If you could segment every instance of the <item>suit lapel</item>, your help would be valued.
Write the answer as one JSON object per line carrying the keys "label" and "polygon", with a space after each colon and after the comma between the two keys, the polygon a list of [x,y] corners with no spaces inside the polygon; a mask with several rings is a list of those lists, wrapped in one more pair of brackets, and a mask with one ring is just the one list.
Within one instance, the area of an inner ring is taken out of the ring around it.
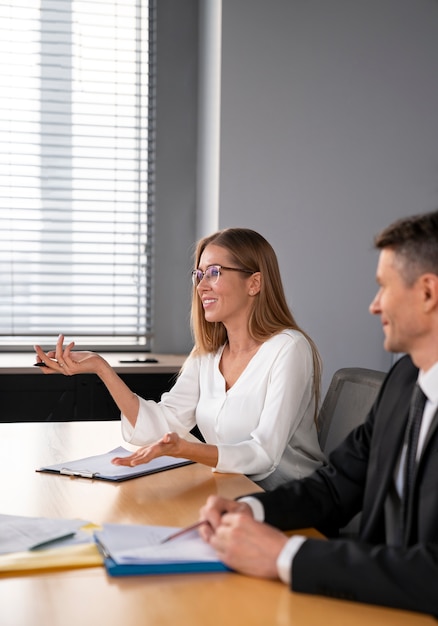
{"label": "suit lapel", "polygon": [[400,397],[395,405],[391,415],[387,415],[383,427],[383,431],[382,442],[384,442],[379,451],[379,472],[381,477],[382,494],[385,498],[389,484],[393,481],[395,468],[400,456],[405,435],[409,412],[409,404],[410,394],[408,393]]}
{"label": "suit lapel", "polygon": [[401,452],[408,418],[410,397],[412,392],[412,386],[408,385],[401,390],[397,388],[397,398],[392,397],[379,408],[376,417],[373,439],[378,440],[378,445],[372,445],[375,455],[369,470],[367,482],[367,493],[364,504],[368,503],[368,510],[364,517],[367,521],[363,529],[365,534],[371,533],[373,535],[376,530],[380,528],[379,534],[384,532],[384,519],[383,515],[386,498],[394,480],[395,469]]}
{"label": "suit lapel", "polygon": [[420,460],[416,467],[414,475],[414,484],[409,497],[407,513],[407,517],[404,541],[408,545],[413,529],[412,530],[413,521],[413,503],[415,500],[415,495],[417,488],[417,477],[422,463],[427,455],[427,448],[434,434],[438,427],[438,408],[435,413],[425,440]]}

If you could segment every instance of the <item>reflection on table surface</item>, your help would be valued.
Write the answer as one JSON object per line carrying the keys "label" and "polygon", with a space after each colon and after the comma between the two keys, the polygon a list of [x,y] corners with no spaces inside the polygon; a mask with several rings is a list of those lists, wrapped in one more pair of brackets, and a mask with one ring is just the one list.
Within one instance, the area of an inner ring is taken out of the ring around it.
{"label": "reflection on table surface", "polygon": [[[433,618],[417,614],[290,592],[281,582],[262,580],[231,573],[199,574],[110,579],[102,566],[84,569],[38,572],[27,575],[1,576],[0,583],[1,626],[85,626],[100,624],[107,626],[128,626],[177,624],[181,626],[247,626],[286,626],[341,625],[428,626],[436,623]],[[0,424],[0,466],[3,476],[0,486],[1,513],[53,517],[77,517],[94,522],[137,523],[183,526],[196,521],[199,509],[210,494],[217,494],[234,498],[259,489],[249,479],[240,475],[213,473],[210,468],[195,464],[115,484],[88,479],[38,473],[34,470],[41,466],[103,453],[126,443],[121,440],[120,422],[101,422],[29,423]]]}

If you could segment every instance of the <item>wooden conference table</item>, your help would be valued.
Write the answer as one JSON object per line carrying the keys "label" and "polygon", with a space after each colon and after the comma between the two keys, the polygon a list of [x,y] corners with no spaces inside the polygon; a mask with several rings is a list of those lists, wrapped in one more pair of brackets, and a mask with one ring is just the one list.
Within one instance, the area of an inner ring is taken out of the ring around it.
{"label": "wooden conference table", "polygon": [[[109,578],[103,566],[79,569],[53,570],[0,576],[0,626],[139,626],[143,624],[150,626],[317,626],[344,625],[425,626],[437,623],[433,618],[412,613],[290,592],[281,582],[257,579],[232,573],[218,573],[119,578]],[[7,514],[52,517],[81,518],[99,524],[105,522],[154,524],[182,526],[196,521],[200,507],[211,493],[235,497],[258,489],[245,476],[213,473],[209,468],[196,464],[116,484],[34,472],[36,467],[106,452],[121,444],[120,423],[107,422],[22,423],[0,424],[0,513]]]}

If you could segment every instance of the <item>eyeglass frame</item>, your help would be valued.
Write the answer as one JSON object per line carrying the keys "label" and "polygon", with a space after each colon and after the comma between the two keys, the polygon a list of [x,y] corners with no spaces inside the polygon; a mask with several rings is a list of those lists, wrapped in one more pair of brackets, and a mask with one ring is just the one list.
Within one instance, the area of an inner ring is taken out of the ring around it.
{"label": "eyeglass frame", "polygon": [[[200,270],[199,268],[192,270],[191,274],[192,276],[192,282],[194,287],[197,287],[205,277],[208,271],[212,268],[218,268],[218,276],[214,279],[210,278],[205,279],[211,284],[216,284],[221,276],[221,270],[235,271],[249,274],[253,274],[255,273],[251,270],[240,268],[229,267],[218,264],[212,264],[207,267],[205,271]],[[201,278],[198,277],[202,274]]]}

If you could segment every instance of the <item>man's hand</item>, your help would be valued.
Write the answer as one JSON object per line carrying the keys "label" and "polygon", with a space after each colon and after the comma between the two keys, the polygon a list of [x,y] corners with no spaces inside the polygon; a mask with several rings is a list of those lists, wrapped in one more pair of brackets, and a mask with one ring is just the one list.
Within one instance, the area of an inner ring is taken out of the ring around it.
{"label": "man's hand", "polygon": [[200,520],[206,520],[210,523],[199,530],[201,535],[206,542],[209,542],[211,537],[222,522],[222,516],[226,513],[242,513],[252,518],[253,516],[252,511],[249,505],[245,503],[216,496],[210,496],[207,500],[205,505],[200,509]]}
{"label": "man's hand", "polygon": [[[273,579],[278,578],[277,559],[287,541],[287,537],[283,533],[268,525],[254,520],[247,512],[236,512],[234,513],[225,513],[221,516],[220,523],[215,529],[210,531],[208,542],[216,551],[219,557],[227,566],[241,573],[253,576]],[[204,533],[207,527],[203,527]]]}
{"label": "man's hand", "polygon": [[125,457],[115,457],[111,462],[116,465],[129,466],[135,466],[146,463],[156,458],[163,456],[170,456],[179,457],[183,455],[181,453],[183,440],[175,433],[166,433],[160,440],[148,446],[142,447],[135,451],[132,455]]}

